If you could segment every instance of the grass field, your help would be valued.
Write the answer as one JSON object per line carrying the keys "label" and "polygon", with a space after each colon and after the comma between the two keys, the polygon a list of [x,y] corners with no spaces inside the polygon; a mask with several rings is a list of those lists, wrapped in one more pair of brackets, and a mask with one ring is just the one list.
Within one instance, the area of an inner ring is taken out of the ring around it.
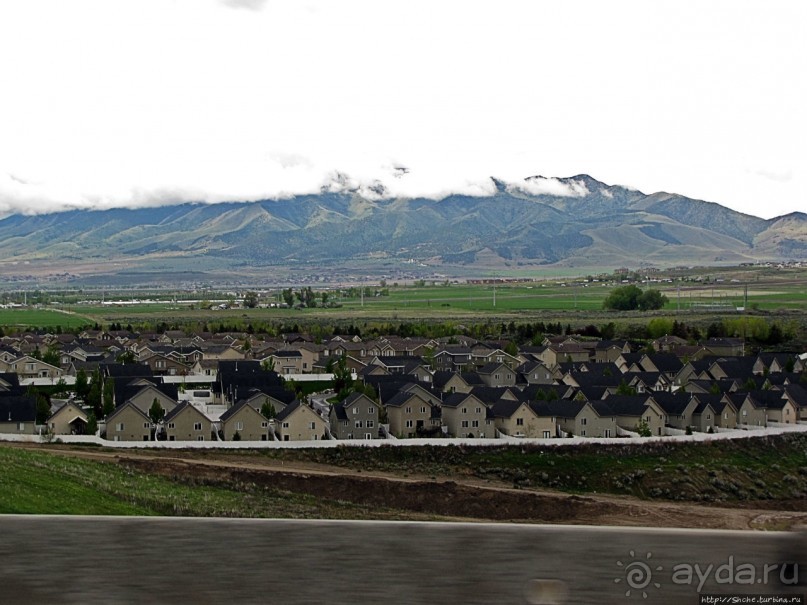
{"label": "grass field", "polygon": [[64,328],[78,328],[87,325],[93,325],[93,320],[85,316],[77,314],[43,309],[0,309],[0,326],[15,327],[42,327],[46,328],[60,326]]}
{"label": "grass field", "polygon": [[[181,301],[189,293],[177,293],[177,301],[123,305],[64,305],[59,312],[48,309],[0,309],[0,326],[19,327],[55,327],[72,328],[95,323],[106,325],[113,322],[137,324],[166,322],[182,324],[203,323],[294,322],[298,321],[427,320],[467,321],[478,320],[535,320],[552,317],[563,321],[563,315],[579,319],[593,315],[592,324],[609,317],[618,319],[620,314],[603,312],[603,301],[616,285],[593,282],[548,280],[543,282],[493,285],[445,284],[388,287],[386,296],[345,297],[331,289],[329,298],[340,305],[336,308],[286,309],[266,308],[215,310],[199,308],[202,304]],[[713,279],[709,284],[694,282],[655,283],[651,286],[669,298],[665,311],[693,314],[719,314],[747,305],[749,309],[769,312],[784,311],[802,311],[807,309],[807,273],[792,275],[764,275],[758,279]],[[270,300],[278,301],[277,293]]]}
{"label": "grass field", "polygon": [[291,518],[372,519],[400,517],[396,511],[380,510],[340,501],[323,500],[304,494],[293,493],[255,485],[213,486],[166,479],[110,463],[64,457],[49,453],[10,447],[0,447],[0,464],[3,468],[0,478],[0,514],[144,515]]}

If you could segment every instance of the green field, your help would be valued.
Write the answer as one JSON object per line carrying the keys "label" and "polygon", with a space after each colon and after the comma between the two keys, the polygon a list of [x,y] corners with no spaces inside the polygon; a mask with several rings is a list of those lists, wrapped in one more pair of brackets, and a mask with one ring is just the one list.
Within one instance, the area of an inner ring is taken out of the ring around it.
{"label": "green field", "polygon": [[[621,283],[558,279],[535,282],[496,285],[434,282],[430,285],[369,286],[369,291],[385,294],[347,297],[344,290],[313,288],[317,299],[324,290],[336,307],[299,309],[257,308],[209,309],[210,302],[188,302],[189,292],[143,294],[162,298],[163,302],[118,305],[78,304],[76,294],[65,295],[65,303],[52,308],[0,309],[0,326],[15,327],[73,328],[96,323],[103,325],[114,323],[138,325],[167,323],[180,324],[246,324],[250,322],[302,323],[307,322],[429,320],[439,320],[463,322],[478,320],[571,320],[592,323],[615,320],[626,315],[603,311],[603,300]],[[699,276],[696,282],[690,275],[686,281],[656,282],[650,286],[659,290],[670,299],[663,311],[703,316],[718,315],[746,306],[751,311],[776,312],[804,311],[807,307],[807,272],[802,270],[785,274],[742,271],[732,273]],[[279,290],[265,291],[260,303],[279,302]],[[133,291],[107,293],[110,297],[135,298]],[[207,292],[212,300],[227,299],[226,294]]]}
{"label": "green field", "polygon": [[177,476],[172,480],[131,469],[118,464],[65,457],[43,451],[30,451],[13,447],[0,447],[0,514],[148,515],[238,517],[364,519],[400,518],[399,512],[384,509],[374,510],[369,507],[345,502],[319,499],[309,495],[289,492],[252,484],[210,485]]}
{"label": "green field", "polygon": [[93,324],[93,320],[85,316],[44,309],[0,309],[0,326],[15,327],[36,327],[49,328],[59,326],[71,329]]}

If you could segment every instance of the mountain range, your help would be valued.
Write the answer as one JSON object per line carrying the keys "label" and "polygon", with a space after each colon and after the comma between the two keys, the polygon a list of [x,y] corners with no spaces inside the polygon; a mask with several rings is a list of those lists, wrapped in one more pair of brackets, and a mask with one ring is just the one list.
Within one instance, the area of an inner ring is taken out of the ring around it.
{"label": "mountain range", "polygon": [[153,208],[70,211],[34,216],[14,215],[0,220],[0,272],[11,263],[39,262],[64,267],[72,264],[125,262],[128,266],[159,266],[168,272],[179,266],[236,271],[241,268],[388,264],[412,259],[433,266],[474,267],[483,270],[550,265],[607,268],[690,264],[709,265],[772,260],[807,260],[807,213],[794,213],[768,220],[740,213],[715,203],[663,192],[647,194],[626,187],[604,184],[585,174],[567,178],[530,177],[515,185],[493,179],[490,196],[451,195],[441,199],[387,197],[382,185],[375,191],[345,189],[276,200],[211,204],[191,203]]}

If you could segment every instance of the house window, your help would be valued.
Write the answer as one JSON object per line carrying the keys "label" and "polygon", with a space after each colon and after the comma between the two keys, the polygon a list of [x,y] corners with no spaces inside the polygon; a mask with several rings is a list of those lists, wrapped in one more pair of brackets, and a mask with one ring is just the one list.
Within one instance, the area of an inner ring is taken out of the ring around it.
{"label": "house window", "polygon": [[581,425],[583,426],[587,425],[587,418],[582,418],[581,421]]}
{"label": "house window", "polygon": [[313,430],[315,429],[315,422],[311,422],[309,425],[310,429]]}
{"label": "house window", "polygon": [[412,408],[410,407],[406,407],[405,409],[405,413],[410,414],[412,413]]}
{"label": "house window", "polygon": [[711,414],[707,414],[707,420],[711,420]]}
{"label": "house window", "polygon": [[462,413],[465,414],[467,413],[467,408],[463,407],[462,409]]}
{"label": "house window", "polygon": [[367,428],[374,428],[374,420],[367,420],[366,424]]}
{"label": "house window", "polygon": [[586,435],[586,431],[585,429],[581,431],[581,436],[585,437]]}
{"label": "house window", "polygon": [[202,430],[202,423],[200,422],[196,422],[198,423],[194,423],[194,430],[198,431],[201,430]]}
{"label": "house window", "polygon": [[423,405],[420,409],[420,411],[423,415],[424,414],[427,412],[427,408],[424,406]]}
{"label": "house window", "polygon": [[500,379],[500,375],[499,374],[495,374],[494,377],[495,380],[499,380]]}
{"label": "house window", "polygon": [[475,410],[476,415],[477,414],[481,414],[482,410],[481,407],[477,407]]}
{"label": "house window", "polygon": [[353,434],[351,433],[349,433],[346,435],[346,439],[353,439]]}
{"label": "house window", "polygon": [[374,437],[372,437],[372,433],[365,433],[365,438],[366,440],[370,440]]}
{"label": "house window", "polygon": [[354,415],[357,415],[359,410],[357,409],[359,408],[355,407],[352,410]]}
{"label": "house window", "polygon": [[469,422],[467,420],[463,420],[462,422],[461,420],[461,426],[462,428],[466,428],[469,426]]}
{"label": "house window", "polygon": [[544,432],[543,430],[543,438],[547,439],[552,437],[550,431],[545,430]]}
{"label": "house window", "polygon": [[261,423],[261,427],[264,428],[268,428],[268,422],[264,421],[262,422]]}
{"label": "house window", "polygon": [[375,407],[369,407],[368,410],[368,415],[375,415]]}
{"label": "house window", "polygon": [[120,422],[122,423],[117,423],[115,427],[115,430],[120,432],[124,430],[124,423]]}
{"label": "house window", "polygon": [[[358,428],[362,428],[363,426],[363,422],[360,420],[359,420],[355,422],[355,427]],[[313,429],[313,426],[312,427]]]}
{"label": "house window", "polygon": [[168,429],[174,429],[175,427],[175,423],[173,422],[168,423]]}
{"label": "house window", "polygon": [[477,420],[473,420],[472,423],[472,427],[477,428],[479,427],[479,421]]}
{"label": "house window", "polygon": [[143,428],[147,428],[146,429],[150,428],[150,423],[146,422],[143,423]]}
{"label": "house window", "polygon": [[413,426],[413,420],[406,420],[405,426],[407,427],[405,428],[412,428]]}
{"label": "house window", "polygon": [[201,435],[197,436],[197,441],[204,441],[205,439],[204,435]]}
{"label": "house window", "polygon": [[244,429],[244,425],[242,421],[238,421],[237,423],[236,421],[236,430],[240,431]]}
{"label": "house window", "polygon": [[743,416],[747,416],[747,410],[743,410],[742,413]]}
{"label": "house window", "polygon": [[24,431],[25,429],[25,423],[23,422],[19,422],[18,425],[18,430],[20,431]]}
{"label": "house window", "polygon": [[516,421],[516,425],[519,426],[523,426],[524,424],[524,419],[522,418],[517,418]]}

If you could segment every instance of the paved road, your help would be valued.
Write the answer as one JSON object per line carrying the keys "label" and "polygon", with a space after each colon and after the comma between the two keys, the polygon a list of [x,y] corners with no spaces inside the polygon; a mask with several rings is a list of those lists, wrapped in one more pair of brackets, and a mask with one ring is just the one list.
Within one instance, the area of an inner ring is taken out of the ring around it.
{"label": "paved road", "polygon": [[0,516],[0,602],[33,604],[136,603],[283,603],[287,605],[318,603],[374,604],[495,603],[542,605],[651,603],[697,605],[700,593],[786,595],[803,595],[806,587],[791,584],[802,580],[790,562],[807,569],[807,548],[803,535],[768,532],[702,531],[580,527],[389,522],[248,520],[155,518]]}

